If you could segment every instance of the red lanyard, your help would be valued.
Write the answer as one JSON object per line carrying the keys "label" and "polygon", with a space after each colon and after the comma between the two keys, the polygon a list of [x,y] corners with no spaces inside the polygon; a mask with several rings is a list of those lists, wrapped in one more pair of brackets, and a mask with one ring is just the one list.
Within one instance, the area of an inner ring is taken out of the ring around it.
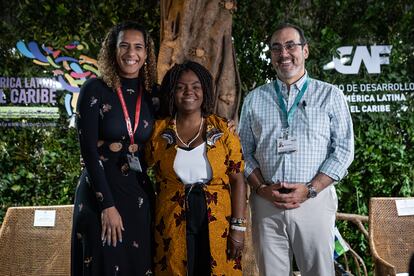
{"label": "red lanyard", "polygon": [[141,104],[141,100],[142,96],[141,85],[139,88],[137,102],[136,101],[135,117],[134,128],[132,131],[132,127],[131,122],[127,108],[125,102],[122,92],[121,88],[117,88],[117,93],[120,100],[126,124],[129,137],[130,137],[131,145],[134,144],[134,135],[137,129],[139,123]]}

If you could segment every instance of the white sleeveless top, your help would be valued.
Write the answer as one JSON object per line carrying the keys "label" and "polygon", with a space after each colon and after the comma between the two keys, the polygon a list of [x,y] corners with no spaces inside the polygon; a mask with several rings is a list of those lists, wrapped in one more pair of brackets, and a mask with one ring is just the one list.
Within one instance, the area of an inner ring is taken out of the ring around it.
{"label": "white sleeveless top", "polygon": [[177,153],[174,161],[173,168],[175,172],[184,184],[193,184],[198,182],[205,183],[211,180],[212,176],[212,170],[206,154],[206,144],[205,142],[190,150],[185,150],[177,147]]}

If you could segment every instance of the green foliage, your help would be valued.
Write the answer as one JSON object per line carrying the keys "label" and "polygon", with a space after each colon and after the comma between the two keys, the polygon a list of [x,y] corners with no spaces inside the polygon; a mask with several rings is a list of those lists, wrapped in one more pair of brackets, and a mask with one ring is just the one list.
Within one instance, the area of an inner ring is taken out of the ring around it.
{"label": "green foliage", "polygon": [[67,204],[72,202],[74,187],[80,171],[79,158],[79,151],[76,136],[76,131],[73,129],[40,129],[18,128],[8,128],[2,130],[2,139],[0,143],[0,201],[1,207],[0,212],[0,216],[3,217],[6,208],[12,205],[19,206]]}

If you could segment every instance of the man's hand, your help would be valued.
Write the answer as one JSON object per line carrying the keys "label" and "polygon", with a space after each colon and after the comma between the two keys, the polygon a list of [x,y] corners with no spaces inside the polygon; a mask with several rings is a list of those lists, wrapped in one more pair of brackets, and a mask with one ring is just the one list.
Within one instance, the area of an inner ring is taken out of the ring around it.
{"label": "man's hand", "polygon": [[269,201],[273,203],[277,208],[284,209],[291,209],[298,208],[302,202],[308,199],[307,197],[308,193],[308,188],[302,183],[296,183],[276,182],[278,183],[271,184],[267,186],[264,186],[258,189],[257,194]]}
{"label": "man's hand", "polygon": [[281,188],[281,186],[280,182],[276,182],[278,183],[271,183],[265,186],[266,185],[263,185],[256,190],[257,194],[263,198],[273,203],[275,199],[275,196],[274,191],[276,191]]}
{"label": "man's hand", "polygon": [[[278,190],[274,191],[274,204],[277,208],[284,209],[292,209],[300,207],[300,204],[308,199],[308,189],[304,183],[289,183],[283,182],[280,184],[282,188]],[[289,193],[280,193],[284,188]]]}

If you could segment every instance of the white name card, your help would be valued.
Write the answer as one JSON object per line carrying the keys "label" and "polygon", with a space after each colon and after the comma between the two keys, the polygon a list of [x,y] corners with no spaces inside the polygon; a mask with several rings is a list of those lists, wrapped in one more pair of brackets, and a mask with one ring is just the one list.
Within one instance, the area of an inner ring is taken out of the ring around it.
{"label": "white name card", "polygon": [[398,216],[405,216],[414,215],[414,200],[412,199],[408,199],[410,200],[396,200],[396,205]]}
{"label": "white name card", "polygon": [[56,210],[35,210],[34,217],[34,224],[32,225],[39,227],[54,227],[55,225]]}

